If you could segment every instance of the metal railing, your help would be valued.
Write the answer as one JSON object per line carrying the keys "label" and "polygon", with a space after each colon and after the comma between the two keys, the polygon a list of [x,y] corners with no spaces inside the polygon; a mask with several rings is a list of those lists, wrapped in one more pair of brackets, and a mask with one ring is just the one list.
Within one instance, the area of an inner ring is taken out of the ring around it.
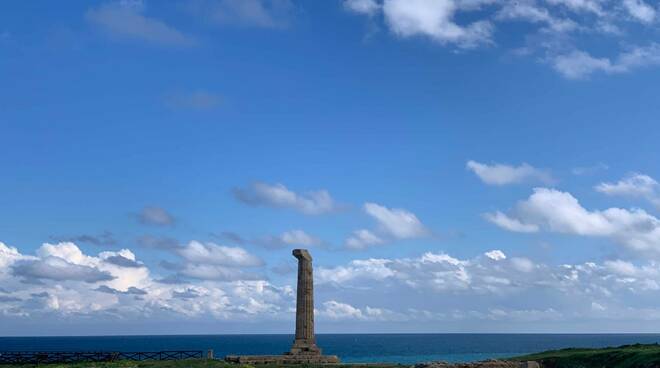
{"label": "metal railing", "polygon": [[0,352],[0,364],[37,364],[60,363],[97,362],[109,362],[123,360],[139,361],[146,360],[170,360],[199,359],[203,358],[203,351],[180,351],[132,352],[62,352],[58,351],[50,352],[30,352],[24,351]]}

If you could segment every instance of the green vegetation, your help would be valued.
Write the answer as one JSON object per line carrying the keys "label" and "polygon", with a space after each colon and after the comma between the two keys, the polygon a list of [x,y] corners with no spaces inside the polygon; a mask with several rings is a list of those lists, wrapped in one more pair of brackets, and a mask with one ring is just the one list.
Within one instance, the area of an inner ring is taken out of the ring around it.
{"label": "green vegetation", "polygon": [[545,352],[512,358],[511,360],[524,361],[533,360],[541,363],[544,368],[599,368],[603,367],[612,368],[643,368],[660,367],[660,345],[656,344],[648,345],[637,344],[599,349],[580,349],[572,348]]}
{"label": "green vegetation", "polygon": [[[519,361],[537,361],[545,368],[645,368],[660,367],[660,344],[649,345],[635,344],[599,349],[581,349],[573,348],[544,352],[511,358],[508,360]],[[231,364],[220,360],[193,359],[189,360],[169,361],[128,361],[97,363],[56,364],[40,365],[40,367],[57,368],[255,368],[255,366]],[[407,366],[392,364],[339,364],[340,368],[403,368]],[[298,365],[285,367],[273,365],[260,365],[256,368],[319,368],[311,365]],[[35,365],[0,365],[0,368],[35,367]]]}

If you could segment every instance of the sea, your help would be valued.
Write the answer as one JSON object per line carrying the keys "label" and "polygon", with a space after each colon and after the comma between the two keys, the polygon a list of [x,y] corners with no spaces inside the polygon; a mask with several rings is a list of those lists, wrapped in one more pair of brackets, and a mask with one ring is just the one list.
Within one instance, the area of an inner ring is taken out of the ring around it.
{"label": "sea", "polygon": [[[431,361],[465,362],[508,357],[553,349],[572,347],[603,347],[639,343],[660,343],[660,334],[317,334],[317,342],[326,354],[338,355],[343,362],[362,363],[388,362],[407,364]],[[229,354],[280,354],[289,349],[293,339],[293,335],[158,335],[154,336],[97,336],[75,337],[0,337],[0,351],[152,351],[175,350],[204,350],[213,349],[215,357],[223,357]]]}

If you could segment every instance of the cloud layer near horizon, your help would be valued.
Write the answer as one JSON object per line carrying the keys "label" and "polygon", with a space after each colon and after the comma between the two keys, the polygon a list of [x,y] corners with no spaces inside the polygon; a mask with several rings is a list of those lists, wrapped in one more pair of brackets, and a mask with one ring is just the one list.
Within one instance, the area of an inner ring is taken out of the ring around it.
{"label": "cloud layer near horizon", "polygon": [[[509,256],[496,248],[470,259],[460,259],[443,252],[428,252],[412,258],[372,258],[356,259],[343,265],[316,267],[317,314],[321,321],[353,320],[357,322],[444,321],[478,320],[510,322],[514,324],[553,320],[567,322],[576,318],[609,319],[629,318],[660,319],[660,311],[651,303],[660,293],[660,266],[654,261],[635,263],[618,259],[553,266],[523,257]],[[23,319],[43,318],[50,315],[69,316],[91,316],[106,320],[135,320],[144,318],[192,319],[209,318],[220,321],[261,320],[291,320],[295,302],[293,285],[275,285],[263,274],[249,272],[264,265],[261,261],[243,249],[193,242],[178,250],[182,261],[173,278],[158,277],[127,248],[116,252],[104,251],[95,256],[85,254],[73,243],[45,244],[33,255],[24,255],[16,248],[0,243],[0,279],[2,283],[0,311],[2,318]],[[636,295],[639,301],[634,307],[628,304],[630,295]],[[400,295],[395,301],[387,295]],[[426,298],[413,297],[422,292]],[[235,276],[228,278],[222,270]]]}

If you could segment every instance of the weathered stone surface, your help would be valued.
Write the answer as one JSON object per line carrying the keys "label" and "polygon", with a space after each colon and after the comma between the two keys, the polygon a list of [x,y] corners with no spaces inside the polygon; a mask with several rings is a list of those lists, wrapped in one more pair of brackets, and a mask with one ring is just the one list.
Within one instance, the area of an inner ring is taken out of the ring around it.
{"label": "weathered stone surface", "polygon": [[312,258],[308,251],[304,249],[295,249],[292,253],[298,260],[298,273],[297,288],[296,311],[296,321],[295,338],[291,350],[281,355],[245,356],[230,355],[225,357],[225,361],[243,364],[333,364],[341,362],[337,356],[322,355],[321,351],[316,344],[314,329],[314,304],[313,275]]}
{"label": "weathered stone surface", "polygon": [[316,345],[314,329],[314,301],[312,257],[306,249],[295,249],[292,253],[294,257],[298,259],[298,272],[297,289],[296,312],[296,320],[295,339],[290,354],[321,354],[321,350]]}
{"label": "weathered stone surface", "polygon": [[415,365],[415,368],[540,368],[539,363],[534,361],[520,362],[509,361],[493,360],[487,360],[487,361],[468,363],[458,363],[436,362],[423,363]]}
{"label": "weathered stone surface", "polygon": [[233,363],[246,364],[280,364],[284,365],[291,364],[335,364],[341,362],[337,356],[323,355],[301,354],[296,355],[290,354],[285,355],[266,355],[244,356],[226,356],[225,361]]}

